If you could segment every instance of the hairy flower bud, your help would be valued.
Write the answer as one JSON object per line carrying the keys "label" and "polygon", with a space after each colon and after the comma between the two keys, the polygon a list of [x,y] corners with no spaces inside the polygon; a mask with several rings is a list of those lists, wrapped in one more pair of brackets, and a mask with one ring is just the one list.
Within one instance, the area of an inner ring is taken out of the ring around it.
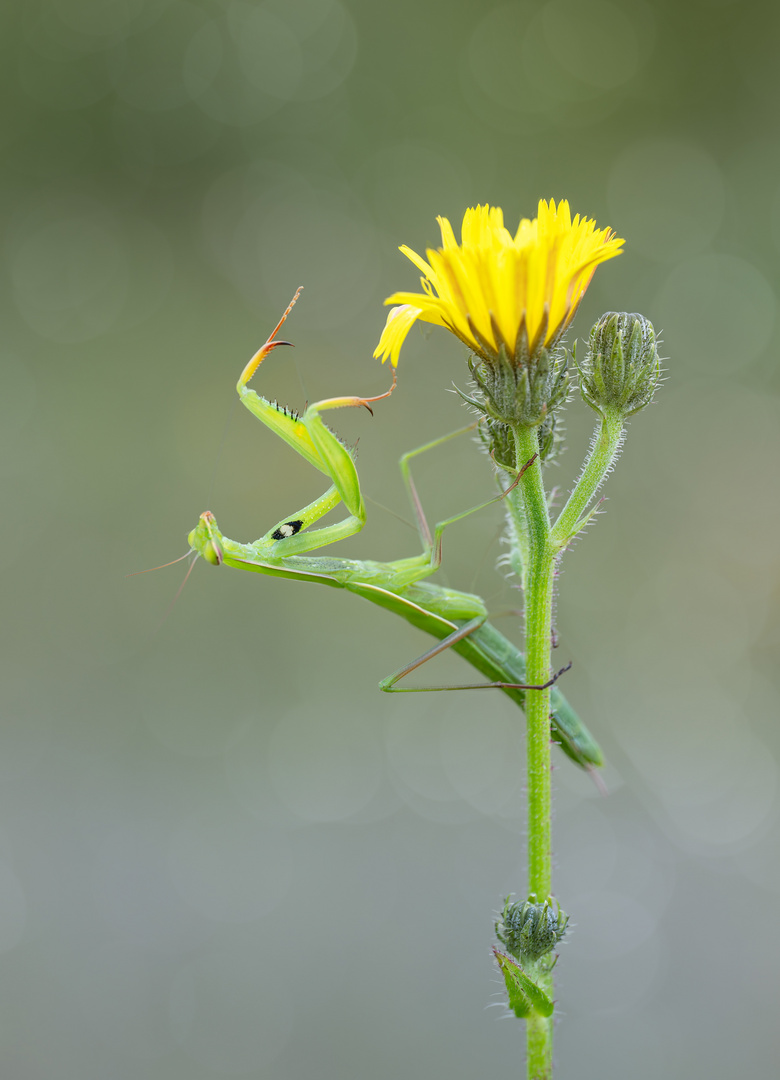
{"label": "hairy flower bud", "polygon": [[527,900],[511,902],[507,896],[501,916],[495,927],[497,937],[512,956],[524,963],[535,962],[550,953],[561,940],[567,930],[568,918],[554,899],[549,898],[542,903],[536,902],[536,896],[532,894]]}
{"label": "hairy flower bud", "polygon": [[618,411],[625,417],[637,412],[652,401],[660,376],[660,360],[657,352],[655,331],[650,321],[640,314],[608,312],[601,317],[591,330],[587,354],[583,364],[579,367],[581,393],[586,402],[599,413],[607,409]]}

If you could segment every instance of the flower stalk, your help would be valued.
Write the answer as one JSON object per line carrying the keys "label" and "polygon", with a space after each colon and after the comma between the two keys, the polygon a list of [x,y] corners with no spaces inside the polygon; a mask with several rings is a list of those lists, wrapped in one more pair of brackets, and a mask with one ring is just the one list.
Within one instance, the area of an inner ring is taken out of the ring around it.
{"label": "flower stalk", "polygon": [[600,417],[582,472],[557,519],[552,522],[543,480],[543,465],[552,458],[560,438],[555,419],[568,394],[567,354],[562,340],[598,264],[619,254],[622,243],[609,229],[598,230],[592,220],[571,217],[567,202],[539,202],[538,218],[522,220],[514,236],[504,227],[502,210],[485,206],[466,211],[459,244],[447,219],[439,218],[443,247],[427,251],[427,262],[407,247],[400,248],[422,273],[422,293],[396,292],[385,302],[398,305],[390,312],[375,355],[397,364],[400,349],[412,325],[419,319],[446,327],[471,350],[468,365],[473,382],[471,393],[457,392],[480,415],[481,438],[499,472],[506,507],[511,567],[523,586],[525,619],[527,758],[527,900],[506,904],[495,932],[510,955],[493,950],[506,984],[510,1009],[526,1022],[527,1080],[552,1080],[553,950],[565,933],[568,920],[552,898],[552,814],[550,698],[553,600],[556,570],[561,554],[596,513],[595,497],[620,452],[626,418],[651,402],[659,381],[660,369],[653,326],[642,315],[608,312],[593,326],[582,365],[572,353],[584,400]]}
{"label": "flower stalk", "polygon": [[[549,515],[542,477],[541,459],[537,457],[521,478],[523,514],[512,516],[524,523],[523,549],[527,552],[523,578],[525,598],[525,645],[528,683],[532,686],[545,686],[551,677],[551,639],[555,553],[551,540]],[[527,892],[543,898],[552,892],[552,812],[550,710],[550,688],[527,691],[526,711],[527,803]],[[534,1080],[545,1080],[552,1075],[552,1018],[534,1010],[527,1016],[527,1075]],[[515,432],[517,462],[528,460],[538,444],[536,428],[518,428]],[[552,974],[541,970],[534,982],[552,999]]]}

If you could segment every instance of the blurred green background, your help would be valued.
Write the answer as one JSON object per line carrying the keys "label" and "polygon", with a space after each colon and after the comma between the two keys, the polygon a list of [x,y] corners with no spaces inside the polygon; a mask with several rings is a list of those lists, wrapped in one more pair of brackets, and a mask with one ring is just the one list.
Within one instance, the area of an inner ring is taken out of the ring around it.
{"label": "blurred green background", "polygon": [[[234,380],[301,282],[306,288],[284,332],[298,348],[274,353],[255,386],[293,406],[328,395],[381,393],[390,375],[371,359],[390,291],[416,287],[418,275],[396,248],[436,245],[438,212],[458,223],[467,204],[501,204],[512,229],[544,197],[560,197],[627,239],[625,255],[599,269],[573,330],[582,337],[603,309],[641,310],[662,330],[669,377],[655,406],[633,419],[623,457],[608,485],[608,511],[566,558],[558,598],[559,657],[575,660],[564,686],[606,748],[608,799],[562,757],[556,761],[556,893],[576,924],[558,965],[557,1076],[579,1080],[771,1076],[777,1060],[777,973],[780,968],[776,660],[780,638],[777,473],[780,372],[775,344],[780,208],[776,5],[715,0],[525,0],[493,6],[468,0],[265,0],[30,0],[2,9],[2,255],[3,699],[0,733],[0,1072],[16,1080],[197,1080],[236,1075],[278,1080],[522,1075],[523,1026],[501,1019],[499,975],[491,968],[492,915],[506,893],[523,889],[523,745],[520,714],[502,695],[379,695],[376,681],[428,646],[423,635],[349,594],[198,566],[162,627],[183,566],[127,580],[125,574],[181,555],[200,510],[211,508],[228,536],[248,541],[323,491],[322,480],[234,402]],[[374,411],[337,415],[336,427],[355,441],[367,496],[409,517],[395,461],[402,451],[467,422],[450,383],[466,384],[463,350],[448,334],[413,332],[403,350],[398,392]],[[494,610],[517,606],[520,597],[495,569],[501,513],[494,507],[448,532],[442,581],[483,593]],[[493,492],[485,459],[465,439],[420,461],[416,476],[431,519],[456,513]],[[366,530],[331,553],[389,560],[418,551],[415,532],[372,503]],[[593,416],[578,399],[566,414],[570,447],[556,478],[565,492],[587,447]],[[433,679],[464,679],[459,660],[442,657]]]}

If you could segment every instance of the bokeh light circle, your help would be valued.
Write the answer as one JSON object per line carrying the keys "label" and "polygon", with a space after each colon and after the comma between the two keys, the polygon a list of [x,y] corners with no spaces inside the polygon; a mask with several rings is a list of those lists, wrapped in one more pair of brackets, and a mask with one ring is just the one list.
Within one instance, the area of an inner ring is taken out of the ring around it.
{"label": "bokeh light circle", "polygon": [[628,146],[619,156],[612,167],[608,187],[610,221],[620,236],[625,237],[630,248],[656,260],[676,263],[682,258],[698,253],[712,241],[721,226],[725,207],[725,186],[722,173],[715,161],[706,151],[689,142],[666,139],[643,139]]}
{"label": "bokeh light circle", "polygon": [[552,0],[541,7],[531,0],[522,0],[494,8],[475,27],[468,44],[469,67],[480,89],[498,105],[506,109],[523,113],[565,112],[565,108],[612,93],[631,79],[646,62],[652,49],[654,21],[651,10],[640,1],[616,5],[606,0]]}
{"label": "bokeh light circle", "polygon": [[357,53],[357,32],[351,16],[337,0],[304,0],[294,5],[268,0],[263,4],[231,3],[222,15],[207,22],[191,37],[183,63],[183,79],[190,93],[204,112],[230,126],[246,127],[262,120],[290,101],[313,101],[331,94],[347,79],[354,65]]}
{"label": "bokeh light circle", "polygon": [[454,716],[441,731],[441,760],[445,775],[459,795],[478,811],[485,814],[495,814],[505,811],[517,813],[522,805],[524,762],[524,742],[522,726],[505,709],[495,709],[490,713],[479,715],[465,713]]}
{"label": "bokeh light circle", "polygon": [[[359,311],[376,300],[379,269],[378,251],[373,225],[354,195],[344,188],[313,188],[301,173],[267,159],[260,168],[250,167],[222,175],[211,187],[204,202],[203,223],[207,241],[220,269],[254,309],[263,290],[284,308],[294,287],[302,282],[306,287],[306,299],[296,312],[296,318],[316,327],[320,333],[352,322]],[[265,193],[260,198],[256,192],[261,184]]]}
{"label": "bokeh light circle", "polygon": [[713,374],[727,374],[744,367],[756,359],[769,343],[775,325],[776,301],[774,291],[765,276],[752,264],[736,256],[721,254],[707,254],[681,262],[671,271],[657,298],[658,319],[656,323],[675,358],[675,363]]}
{"label": "bokeh light circle", "polygon": [[195,911],[216,922],[245,922],[257,920],[276,907],[286,896],[292,879],[292,858],[288,842],[279,831],[258,828],[257,823],[241,814],[213,814],[180,828],[170,838],[170,873],[179,895]]}
{"label": "bokeh light circle", "polygon": [[521,54],[527,77],[544,85],[546,94],[564,99],[579,100],[616,87],[629,80],[640,66],[642,51],[636,27],[626,11],[606,0],[550,0],[529,23],[526,30]]}
{"label": "bokeh light circle", "polygon": [[164,234],[148,220],[128,214],[120,215],[101,203],[82,194],[64,192],[53,197],[34,196],[18,215],[7,235],[6,248],[15,304],[20,315],[37,335],[56,342],[71,343],[87,341],[117,329],[125,330],[150,316],[166,299],[173,273],[172,251]]}
{"label": "bokeh light circle", "polygon": [[142,33],[128,36],[106,55],[106,62],[118,96],[124,101],[142,111],[155,112],[177,108],[187,103],[190,94],[183,76],[183,66],[190,42],[208,18],[197,6],[177,0],[170,0],[152,26]]}
{"label": "bokeh light circle", "polygon": [[83,36],[86,40],[93,39],[96,48],[109,41],[124,37],[154,22],[169,0],[48,0],[46,15],[51,22],[53,16],[69,30]]}
{"label": "bokeh light circle", "polygon": [[12,269],[14,296],[18,309],[28,323],[40,334],[56,341],[75,342],[87,340],[103,333],[115,322],[127,298],[129,286],[129,267],[125,246],[110,216],[99,212],[88,213],[47,223],[30,232],[18,251]]}

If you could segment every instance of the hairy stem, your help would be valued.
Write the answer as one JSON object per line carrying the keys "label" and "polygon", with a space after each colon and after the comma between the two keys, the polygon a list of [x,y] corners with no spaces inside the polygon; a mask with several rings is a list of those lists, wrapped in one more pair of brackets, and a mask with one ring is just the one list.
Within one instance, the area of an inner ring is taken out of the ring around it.
{"label": "hairy stem", "polygon": [[619,453],[624,429],[624,416],[619,410],[605,410],[600,425],[595,434],[588,458],[573,491],[553,527],[552,537],[556,550],[562,550],[585,523],[583,519],[591,501],[601,485]]}
{"label": "hairy stem", "polygon": [[[525,637],[527,680],[530,685],[544,685],[552,675],[550,662],[553,586],[556,551],[551,541],[549,517],[541,473],[541,464],[538,457],[521,479],[527,556],[524,576],[525,598]],[[527,734],[528,864],[528,893],[534,893],[541,901],[551,893],[551,784],[550,693],[548,689],[527,691],[526,706]],[[533,1014],[527,1021],[527,1073],[529,1080],[548,1080],[552,1075],[552,1020]],[[517,463],[529,461],[537,449],[536,431],[519,427],[515,433]],[[552,997],[552,976],[546,973],[540,980],[540,987]]]}

